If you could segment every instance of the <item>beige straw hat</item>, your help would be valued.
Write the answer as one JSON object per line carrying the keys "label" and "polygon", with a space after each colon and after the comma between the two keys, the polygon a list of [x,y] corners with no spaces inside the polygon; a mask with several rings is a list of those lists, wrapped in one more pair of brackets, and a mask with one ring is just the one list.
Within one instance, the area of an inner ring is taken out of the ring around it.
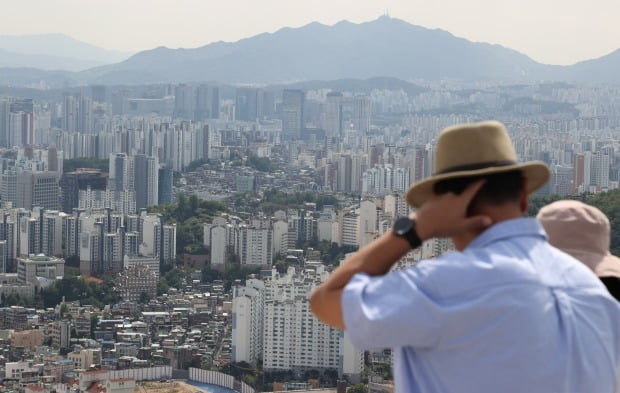
{"label": "beige straw hat", "polygon": [[506,129],[502,123],[495,121],[488,121],[479,123],[459,125],[447,128],[440,133],[437,143],[435,154],[435,170],[434,175],[413,185],[407,193],[406,198],[410,205],[417,208],[434,195],[434,185],[439,181],[456,178],[487,175],[516,170],[520,170],[525,179],[528,193],[535,191],[544,185],[550,179],[550,171],[545,163],[538,161],[518,163],[516,153]]}
{"label": "beige straw hat", "polygon": [[620,259],[612,255],[609,250],[610,242],[610,222],[604,213],[595,207],[573,200],[561,200],[542,207],[537,216],[548,235],[550,244],[569,254],[589,267],[600,277],[607,277],[611,276],[620,277]]}

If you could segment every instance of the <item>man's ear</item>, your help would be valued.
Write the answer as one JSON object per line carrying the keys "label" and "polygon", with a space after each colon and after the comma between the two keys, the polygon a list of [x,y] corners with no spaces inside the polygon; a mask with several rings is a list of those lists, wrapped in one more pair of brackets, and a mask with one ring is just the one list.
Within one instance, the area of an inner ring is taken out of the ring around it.
{"label": "man's ear", "polygon": [[523,214],[524,214],[528,211],[529,205],[529,195],[527,191],[527,181],[523,176],[521,179],[521,183],[519,199],[520,209]]}

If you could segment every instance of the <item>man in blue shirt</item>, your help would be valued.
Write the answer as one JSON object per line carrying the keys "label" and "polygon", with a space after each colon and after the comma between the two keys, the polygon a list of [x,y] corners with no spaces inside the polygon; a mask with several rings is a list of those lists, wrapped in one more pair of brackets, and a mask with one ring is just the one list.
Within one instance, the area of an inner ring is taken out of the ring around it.
{"label": "man in blue shirt", "polygon": [[[618,374],[620,363],[620,307],[590,270],[573,258],[549,245],[545,232],[536,220],[521,218],[528,208],[528,195],[545,184],[550,174],[546,164],[538,162],[518,163],[513,146],[503,125],[495,121],[447,128],[439,135],[436,151],[435,175],[414,185],[407,194],[407,202],[417,209],[411,217],[397,220],[393,230],[366,246],[335,270],[329,278],[312,293],[311,308],[319,319],[333,326],[347,330],[354,344],[361,349],[393,347],[395,356],[395,386],[397,392],[480,392],[608,393],[619,391]],[[406,253],[431,237],[451,237],[457,250],[407,269],[390,272],[391,267]]]}

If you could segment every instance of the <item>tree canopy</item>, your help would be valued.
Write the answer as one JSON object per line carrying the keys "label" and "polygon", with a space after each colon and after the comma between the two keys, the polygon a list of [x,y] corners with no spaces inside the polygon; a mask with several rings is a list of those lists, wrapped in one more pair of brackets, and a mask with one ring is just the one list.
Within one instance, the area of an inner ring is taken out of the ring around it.
{"label": "tree canopy", "polygon": [[270,172],[274,169],[269,158],[265,157],[259,157],[252,153],[249,153],[246,162],[247,165],[261,172]]}
{"label": "tree canopy", "polygon": [[109,172],[109,159],[98,159],[94,158],[80,157],[81,158],[65,159],[63,161],[63,173],[72,172],[79,168],[90,168],[99,169],[104,172]]}
{"label": "tree canopy", "polygon": [[218,215],[222,212],[227,211],[227,207],[223,204],[219,202],[202,200],[195,195],[188,196],[180,193],[177,204],[169,205],[161,205],[153,207],[149,211],[161,214],[165,223],[177,223],[177,254],[188,253],[193,254],[204,252],[203,245],[203,223],[211,221],[213,217]]}
{"label": "tree canopy", "polygon": [[319,192],[310,191],[291,193],[283,192],[275,188],[272,188],[264,191],[261,203],[264,210],[268,210],[288,208],[303,207],[304,203],[314,203],[317,205],[317,209],[321,209],[326,205],[331,205],[338,207],[339,203],[338,199],[332,195]]}
{"label": "tree canopy", "polygon": [[102,282],[89,281],[83,277],[69,276],[55,282],[47,288],[41,291],[41,296],[44,307],[53,307],[60,303],[63,297],[68,301],[80,300],[81,304],[96,305],[94,306],[102,307],[107,304],[113,304],[119,300],[118,296],[113,287],[113,282],[107,279]]}

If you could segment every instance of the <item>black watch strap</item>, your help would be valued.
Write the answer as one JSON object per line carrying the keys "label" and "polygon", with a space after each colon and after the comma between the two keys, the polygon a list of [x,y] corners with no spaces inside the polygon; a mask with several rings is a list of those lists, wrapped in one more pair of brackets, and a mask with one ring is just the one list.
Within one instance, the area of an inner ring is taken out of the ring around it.
{"label": "black watch strap", "polygon": [[397,236],[405,238],[411,246],[413,250],[417,248],[422,244],[422,241],[418,235],[416,229],[416,221],[408,217],[400,217],[395,221],[393,230]]}

